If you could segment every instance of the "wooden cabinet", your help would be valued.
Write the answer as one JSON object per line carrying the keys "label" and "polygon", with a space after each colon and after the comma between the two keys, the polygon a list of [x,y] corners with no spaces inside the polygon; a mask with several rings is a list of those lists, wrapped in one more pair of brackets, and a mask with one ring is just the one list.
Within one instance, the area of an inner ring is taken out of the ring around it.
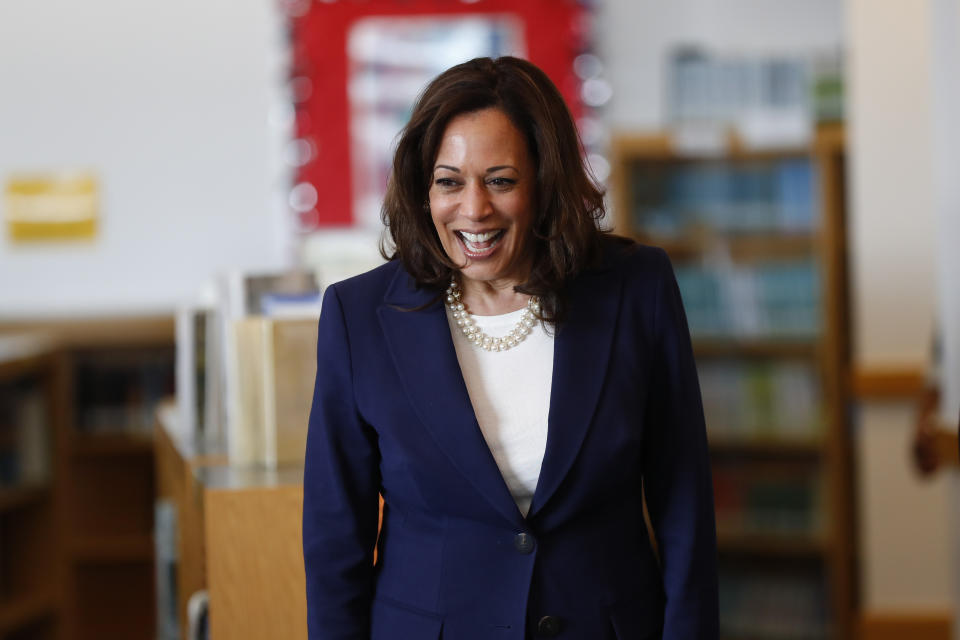
{"label": "wooden cabinet", "polygon": [[176,516],[176,605],[179,628],[187,629],[187,602],[196,591],[207,590],[210,610],[209,624],[212,637],[239,640],[273,637],[293,640],[306,638],[306,592],[301,540],[302,488],[303,465],[291,465],[270,469],[259,466],[230,466],[221,447],[190,442],[178,436],[174,413],[165,409],[160,415],[156,436],[157,450],[158,496],[174,505]]}
{"label": "wooden cabinet", "polygon": [[616,231],[666,249],[674,265],[694,343],[711,446],[721,570],[721,628],[725,638],[850,638],[855,597],[855,539],[847,386],[849,361],[844,208],[844,151],[842,127],[821,128],[808,148],[749,150],[732,138],[724,151],[679,152],[668,135],[616,137],[613,148],[613,191]]}
{"label": "wooden cabinet", "polygon": [[172,316],[0,324],[0,333],[44,336],[44,348],[31,359],[17,359],[0,365],[0,390],[11,384],[32,384],[42,390],[49,438],[50,478],[43,486],[20,488],[0,494],[3,556],[0,565],[5,606],[0,611],[0,637],[72,640],[151,637],[155,634],[153,414],[157,400],[173,392],[174,352],[174,324]]}

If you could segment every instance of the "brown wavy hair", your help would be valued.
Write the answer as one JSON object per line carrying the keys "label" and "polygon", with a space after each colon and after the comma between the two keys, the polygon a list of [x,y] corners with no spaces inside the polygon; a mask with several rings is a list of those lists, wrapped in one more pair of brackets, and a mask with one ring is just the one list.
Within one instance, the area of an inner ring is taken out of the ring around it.
{"label": "brown wavy hair", "polygon": [[418,98],[408,123],[400,135],[381,215],[392,242],[392,250],[382,241],[381,252],[389,260],[400,260],[419,286],[438,290],[438,297],[459,269],[443,250],[429,211],[428,196],[435,161],[447,124],[456,116],[489,108],[501,109],[525,138],[537,171],[530,245],[533,252],[532,269],[526,281],[514,287],[516,291],[541,298],[541,319],[557,325],[565,314],[565,287],[572,278],[599,260],[602,232],[598,223],[604,212],[603,193],[584,163],[583,149],[574,122],[559,91],[544,72],[530,62],[513,57],[479,58],[452,67],[435,78]]}

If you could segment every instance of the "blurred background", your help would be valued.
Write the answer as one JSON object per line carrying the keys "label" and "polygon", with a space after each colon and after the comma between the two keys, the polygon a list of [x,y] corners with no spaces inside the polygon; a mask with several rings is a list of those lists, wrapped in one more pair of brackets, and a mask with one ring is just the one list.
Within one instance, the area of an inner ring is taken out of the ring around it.
{"label": "blurred background", "polygon": [[379,265],[380,205],[396,135],[426,81],[453,64],[478,56],[520,55],[544,68],[561,90],[578,124],[589,166],[608,191],[608,227],[666,249],[673,260],[693,334],[712,452],[720,552],[722,636],[731,639],[960,639],[960,498],[956,479],[960,373],[960,77],[960,0],[268,0],[144,3],[103,0],[24,2],[0,3],[0,579],[0,639],[306,638],[300,535],[303,442],[315,367],[316,319],[324,286]]}

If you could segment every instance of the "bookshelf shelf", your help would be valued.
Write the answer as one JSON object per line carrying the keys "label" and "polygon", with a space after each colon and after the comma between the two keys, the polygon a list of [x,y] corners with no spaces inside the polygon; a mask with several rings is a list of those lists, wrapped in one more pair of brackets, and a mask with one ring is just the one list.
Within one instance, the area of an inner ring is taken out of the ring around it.
{"label": "bookshelf shelf", "polygon": [[741,357],[758,358],[817,358],[819,353],[819,345],[817,341],[802,338],[790,339],[767,339],[725,338],[693,338],[693,346],[696,357],[715,358]]}
{"label": "bookshelf shelf", "polygon": [[152,562],[154,547],[152,535],[140,535],[116,535],[100,537],[79,538],[74,541],[72,549],[73,562],[80,564],[102,564],[134,562]]}
{"label": "bookshelf shelf", "polygon": [[154,445],[152,435],[139,435],[116,433],[103,433],[101,434],[86,434],[74,436],[71,449],[74,455],[80,457],[98,457],[140,455],[152,455]]}
{"label": "bookshelf shelf", "polygon": [[45,485],[29,485],[31,486],[13,487],[6,487],[0,488],[0,514],[2,514],[24,508],[36,504],[41,503],[50,497],[50,487]]}
{"label": "bookshelf shelf", "polygon": [[826,539],[821,536],[805,534],[783,534],[724,531],[720,530],[718,534],[718,548],[721,553],[744,555],[775,556],[823,556],[828,548]]}
{"label": "bookshelf shelf", "polygon": [[812,439],[797,439],[770,437],[740,437],[719,436],[710,438],[710,449],[715,454],[725,454],[767,457],[807,457],[818,458],[824,454],[825,450],[824,442]]}
{"label": "bookshelf shelf", "polygon": [[56,599],[51,592],[43,591],[21,595],[0,604],[0,636],[18,631],[25,626],[56,613],[57,607]]}
{"label": "bookshelf shelf", "polygon": [[786,257],[799,258],[809,257],[817,251],[819,246],[819,239],[816,234],[791,232],[787,233],[764,233],[758,232],[733,234],[711,229],[692,229],[687,232],[672,236],[631,233],[632,237],[641,243],[662,247],[672,256],[688,259],[719,250],[726,251],[735,262],[752,262],[779,259]]}
{"label": "bookshelf shelf", "polygon": [[[856,588],[854,569],[856,538],[852,490],[852,449],[847,422],[849,355],[844,182],[845,162],[843,126],[819,126],[809,146],[775,149],[751,149],[732,134],[719,148],[692,150],[670,134],[614,136],[611,173],[615,232],[665,249],[672,260],[687,313],[702,390],[711,449],[718,522],[723,527],[784,523],[784,532],[721,528],[718,539],[721,567],[721,627],[737,637],[790,637],[796,631],[759,621],[750,604],[758,598],[804,594],[793,612],[826,611],[826,619],[818,621],[815,636],[829,640],[852,637]],[[803,532],[821,523],[829,523],[829,535]]]}

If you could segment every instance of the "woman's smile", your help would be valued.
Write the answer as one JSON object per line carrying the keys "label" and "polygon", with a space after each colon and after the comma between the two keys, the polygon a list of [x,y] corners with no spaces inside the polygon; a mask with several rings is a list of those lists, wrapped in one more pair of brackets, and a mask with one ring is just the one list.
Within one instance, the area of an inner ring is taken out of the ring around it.
{"label": "woman's smile", "polygon": [[481,260],[490,257],[499,245],[504,235],[505,231],[502,229],[490,231],[473,233],[468,231],[454,231],[463,246],[464,253],[473,260]]}

